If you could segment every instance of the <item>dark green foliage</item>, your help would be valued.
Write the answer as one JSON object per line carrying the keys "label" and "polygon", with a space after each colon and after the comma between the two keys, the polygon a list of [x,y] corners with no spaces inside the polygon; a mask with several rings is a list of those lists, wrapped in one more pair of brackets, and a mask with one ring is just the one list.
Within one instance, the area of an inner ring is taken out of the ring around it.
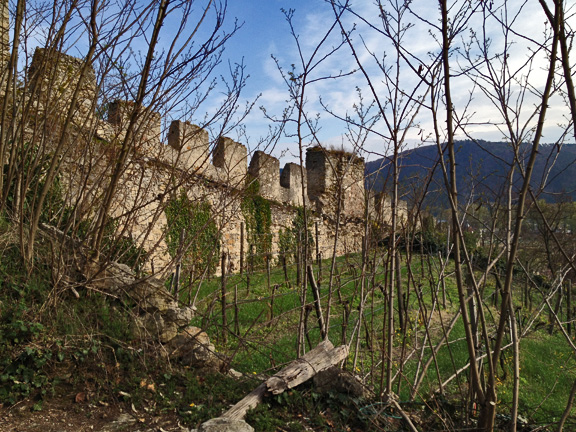
{"label": "dark green foliage", "polygon": [[[22,210],[25,217],[32,211],[40,192],[45,184],[45,176],[48,170],[52,154],[43,154],[37,146],[26,143],[16,155],[16,161],[11,165],[17,169],[10,173],[8,164],[2,167],[2,174],[8,182],[5,186],[7,192],[6,197],[6,210],[10,215]],[[60,215],[64,206],[62,195],[62,186],[58,177],[56,177],[48,192],[43,204],[40,221],[44,223],[53,223]],[[19,197],[22,202],[17,202]]]}
{"label": "dark green foliage", "polygon": [[254,266],[262,266],[270,256],[272,244],[271,223],[271,206],[269,201],[259,195],[258,196],[259,186],[258,182],[254,180],[246,190],[246,194],[242,202],[242,212],[245,220],[248,244],[254,247],[254,255],[251,259]]}
{"label": "dark green foliage", "polygon": [[[31,211],[37,196],[44,186],[44,179],[50,163],[50,155],[40,153],[38,148],[27,144],[18,155],[20,161],[17,172],[13,173],[11,180],[6,186],[8,190],[6,205],[6,212],[10,214],[18,211],[16,204],[22,207],[25,217]],[[39,221],[66,230],[67,234],[83,240],[90,234],[91,219],[84,219],[76,220],[74,209],[66,205],[63,196],[63,188],[58,175],[49,189],[44,201]],[[147,258],[147,252],[136,244],[132,238],[115,235],[118,231],[118,222],[110,218],[105,233],[105,239],[101,253],[110,259],[128,265],[138,271]],[[17,203],[17,197],[23,183],[27,183],[26,192],[21,203]],[[6,179],[8,175],[8,164],[2,168]]]}
{"label": "dark green foliage", "polygon": [[422,219],[421,229],[421,233],[417,234],[416,237],[417,241],[421,241],[425,253],[435,254],[440,251],[446,254],[447,240],[447,231],[442,224],[437,224],[431,215],[427,215]]}
{"label": "dark green foliage", "polygon": [[[293,220],[291,227],[284,230],[280,229],[279,232],[279,254],[287,258],[287,263],[295,262],[297,257],[299,243],[302,248],[306,240],[306,231],[307,229],[308,241],[308,251],[310,255],[315,243],[310,222],[306,230],[305,229],[304,210],[302,207],[298,207],[296,216]],[[293,260],[289,259],[293,256]]]}
{"label": "dark green foliage", "polygon": [[[49,380],[45,370],[46,364],[52,359],[52,351],[31,346],[26,346],[23,351],[14,358],[3,357],[0,361],[0,368],[2,372],[0,375],[0,403],[13,404],[22,399],[29,396],[33,391],[38,391],[42,397],[47,393],[46,386]],[[37,409],[40,409],[41,405],[37,405]]]}
{"label": "dark green foliage", "polygon": [[[27,398],[34,398],[33,409],[41,409],[43,398],[51,393],[55,382],[54,369],[64,362],[72,362],[77,366],[107,361],[115,365],[121,357],[110,351],[133,340],[131,329],[132,320],[128,307],[116,301],[111,304],[111,298],[97,293],[87,295],[83,292],[79,300],[67,297],[67,292],[55,288],[52,284],[51,252],[41,242],[33,263],[34,271],[29,274],[25,269],[18,246],[14,243],[3,244],[2,258],[0,264],[0,404],[10,405]],[[2,233],[10,233],[13,228],[8,224],[1,226]]]}
{"label": "dark green foliage", "polygon": [[174,392],[178,413],[182,416],[186,424],[197,427],[202,423],[212,418],[220,416],[223,411],[240,400],[253,389],[254,384],[249,382],[239,382],[229,377],[216,373],[198,373],[198,371],[190,371],[177,376],[173,376],[170,381],[176,390],[179,386],[184,386],[183,393]]}
{"label": "dark green foliage", "polygon": [[[71,361],[78,367],[105,361],[114,364],[121,360],[121,355],[110,351],[120,349],[122,344],[129,343],[134,339],[131,333],[131,316],[124,304],[112,305],[109,298],[99,294],[81,297],[78,301],[61,301],[56,309],[44,308],[51,301],[55,301],[53,289],[46,283],[49,279],[48,273],[38,266],[39,272],[44,282],[36,279],[26,279],[20,275],[25,273],[14,264],[8,267],[0,265],[0,269],[4,278],[3,289],[0,293],[0,383],[0,404],[11,405],[25,398],[33,397],[35,402],[33,409],[41,409],[43,398],[48,395],[54,384],[54,368],[64,361]],[[74,342],[62,343],[71,335]],[[76,335],[85,335],[79,339]]]}
{"label": "dark green foliage", "polygon": [[49,160],[49,156],[39,154],[39,149],[29,143],[25,143],[16,155],[16,161],[12,166],[18,168],[9,173],[9,165],[3,165],[3,177],[10,181],[4,186],[7,190],[6,201],[6,208],[8,212],[13,213],[17,211],[18,204],[17,199],[26,183],[26,193],[23,197],[23,201],[21,206],[25,214],[30,210],[30,206],[35,198],[37,192],[42,185],[42,180],[48,167]]}
{"label": "dark green foliage", "polygon": [[65,207],[63,197],[62,186],[59,177],[56,177],[52,186],[49,190],[43,205],[40,222],[50,224],[55,224],[60,216]]}
{"label": "dark green foliage", "polygon": [[[121,387],[124,392],[130,394],[129,402],[137,407],[145,406],[146,411],[159,415],[171,412],[176,413],[179,417],[181,422],[194,428],[208,420],[219,416],[231,405],[235,403],[252,390],[255,385],[253,382],[238,381],[216,372],[201,371],[190,369],[167,368],[165,364],[155,363],[153,359],[147,359],[150,363],[146,368],[135,368],[130,371],[130,379],[123,380]],[[147,385],[154,385],[154,391],[148,390]]]}
{"label": "dark green foliage", "polygon": [[307,226],[304,216],[304,210],[302,207],[298,207],[296,216],[293,221],[293,231],[297,240],[299,236],[304,244],[307,233],[308,238],[308,243],[309,251],[315,245],[314,238],[312,234],[312,225],[309,219]]}
{"label": "dark green foliage", "polygon": [[103,245],[104,253],[115,261],[127,265],[136,271],[140,271],[142,264],[146,261],[148,254],[145,249],[137,245],[131,237],[126,237],[124,236],[116,238],[113,234],[107,237],[107,242]]}
{"label": "dark green foliage", "polygon": [[26,310],[21,303],[17,303],[15,307],[8,307],[5,313],[2,314],[2,320],[0,323],[0,342],[8,346],[30,342],[40,335],[41,335],[44,330],[44,326],[38,322],[30,321],[25,315]]}
{"label": "dark green foliage", "polygon": [[[316,393],[310,383],[305,383],[297,388],[287,391],[276,396],[266,398],[264,403],[248,413],[246,419],[256,430],[273,432],[281,429],[290,431],[319,430],[333,429],[338,430],[369,430],[370,423],[362,416],[358,408],[365,402],[336,392],[322,393]],[[299,413],[295,421],[294,413]]]}
{"label": "dark green foliage", "polygon": [[0,311],[0,358],[0,404],[13,404],[37,390],[43,395],[46,393],[46,384],[48,380],[46,373],[46,366],[52,357],[52,349],[32,344],[39,339],[43,338],[46,332],[44,325],[40,323],[26,305],[30,300],[26,292],[26,287],[21,287],[0,298],[0,305],[5,305]]}
{"label": "dark green foliage", "polygon": [[285,258],[287,263],[291,263],[292,261],[291,257],[294,253],[297,247],[297,238],[295,238],[293,231],[289,228],[285,230],[280,229],[278,235],[279,252],[279,256]]}
{"label": "dark green foliage", "polygon": [[[101,253],[106,259],[127,265],[137,272],[139,271],[148,257],[148,252],[136,243],[132,237],[126,236],[118,235],[119,230],[118,221],[112,218],[109,218],[104,231],[104,240],[101,249]],[[61,226],[70,226],[69,235],[75,234],[75,236],[81,240],[86,240],[90,233],[89,229],[92,224],[92,219],[85,219],[70,221],[73,216],[73,210],[69,207],[64,208],[64,216],[62,219]]]}
{"label": "dark green foliage", "polygon": [[[102,256],[107,260],[125,264],[137,272],[140,272],[142,266],[148,257],[148,252],[136,243],[132,237],[119,235],[120,231],[118,221],[112,218],[109,218],[104,231],[103,242],[101,249]],[[60,225],[62,228],[69,227],[68,234],[82,241],[87,240],[90,233],[91,219],[72,220],[74,211],[69,207],[65,207]]]}
{"label": "dark green foliage", "polygon": [[[207,274],[214,274],[218,262],[220,243],[220,233],[213,217],[210,204],[204,201],[196,202],[191,201],[183,189],[178,196],[170,200],[165,210],[168,223],[167,225],[166,240],[171,257],[175,257],[183,253],[182,262],[184,267],[190,271],[195,268],[195,274],[203,274],[207,269]],[[184,237],[181,242],[181,235],[184,230]]]}
{"label": "dark green foliage", "polygon": [[[114,346],[118,345],[117,341],[123,341],[127,342],[133,340],[132,327],[133,316],[130,309],[132,305],[115,302],[112,304],[107,296],[98,294],[94,294],[88,298],[82,298],[78,301],[67,304],[62,304],[58,309],[52,318],[52,325],[54,330],[60,334],[74,334],[83,330],[78,328],[80,324],[95,331],[102,337],[109,339],[109,343]],[[82,323],[77,321],[81,318]],[[76,320],[72,319],[75,315]]]}

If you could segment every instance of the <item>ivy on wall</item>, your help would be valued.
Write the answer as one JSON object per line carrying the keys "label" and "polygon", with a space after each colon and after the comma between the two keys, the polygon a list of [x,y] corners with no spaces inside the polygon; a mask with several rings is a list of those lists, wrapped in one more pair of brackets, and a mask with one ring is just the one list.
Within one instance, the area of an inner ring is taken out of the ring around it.
{"label": "ivy on wall", "polygon": [[296,255],[297,247],[297,236],[296,238],[293,231],[290,227],[285,229],[280,229],[278,235],[279,259],[283,258],[286,259],[287,263],[291,263]]}
{"label": "ivy on wall", "polygon": [[298,207],[291,227],[284,229],[280,229],[278,238],[279,254],[284,257],[289,261],[293,261],[288,258],[292,257],[295,262],[297,258],[299,244],[303,248],[306,237],[306,230],[308,233],[308,251],[310,255],[315,245],[314,237],[312,231],[312,225],[309,219],[308,226],[305,230],[304,208]]}
{"label": "ivy on wall", "polygon": [[257,180],[253,180],[249,184],[242,202],[242,212],[245,220],[247,239],[249,247],[254,247],[254,252],[255,256],[251,257],[253,265],[258,266],[264,264],[271,253],[272,247],[272,242],[271,225],[272,223],[270,202],[259,195],[259,184]]}
{"label": "ivy on wall", "polygon": [[[207,275],[215,272],[218,261],[220,245],[220,234],[213,216],[210,205],[207,201],[192,202],[188,197],[185,191],[181,190],[179,195],[169,201],[165,210],[167,221],[166,243],[172,257],[177,256],[183,246],[187,246],[187,249],[183,251],[182,262],[184,268],[188,271],[194,271],[195,276],[204,273],[207,267]],[[181,243],[181,236],[184,229],[184,237]]]}
{"label": "ivy on wall", "polygon": [[[45,183],[44,179],[49,168],[51,155],[41,153],[39,147],[27,142],[23,146],[19,151],[15,153],[15,160],[12,166],[16,168],[15,172],[10,173],[10,165],[6,164],[2,166],[2,171],[0,174],[5,178],[6,198],[6,212],[15,214],[21,211],[24,214],[28,214],[33,210],[33,206],[37,198],[38,191],[42,189]],[[43,204],[41,222],[48,223],[49,219],[54,217],[57,210],[61,208],[61,203],[55,201],[61,197],[61,187],[58,177],[55,178],[54,185],[49,191],[48,195]],[[21,195],[22,183],[26,183],[25,190],[25,194]]]}

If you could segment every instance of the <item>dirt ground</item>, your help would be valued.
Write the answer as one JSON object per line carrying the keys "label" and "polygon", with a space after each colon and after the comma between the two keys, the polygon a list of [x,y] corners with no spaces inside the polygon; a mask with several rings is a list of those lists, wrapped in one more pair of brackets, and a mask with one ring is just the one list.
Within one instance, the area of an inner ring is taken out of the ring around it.
{"label": "dirt ground", "polygon": [[45,401],[41,411],[33,411],[33,402],[24,401],[8,408],[0,407],[0,432],[90,432],[94,431],[109,432],[186,432],[190,429],[180,425],[176,416],[168,414],[161,417],[156,417],[134,410],[127,411],[124,406],[105,406],[84,401],[76,402],[74,395],[69,397],[57,398]]}

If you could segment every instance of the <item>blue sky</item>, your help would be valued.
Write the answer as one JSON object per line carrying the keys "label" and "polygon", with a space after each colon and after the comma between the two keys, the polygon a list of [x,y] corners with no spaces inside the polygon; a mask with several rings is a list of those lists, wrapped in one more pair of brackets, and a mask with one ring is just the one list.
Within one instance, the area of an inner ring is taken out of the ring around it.
{"label": "blue sky", "polygon": [[[400,59],[400,70],[395,69],[395,50],[382,31],[382,19],[374,0],[352,0],[357,16],[347,12],[342,19],[345,30],[356,29],[350,36],[358,58],[370,79],[370,84],[361,72],[337,79],[321,79],[358,69],[350,47],[345,45],[335,53],[324,58],[308,78],[317,81],[307,86],[304,113],[317,121],[317,135],[303,139],[303,148],[318,143],[357,151],[369,161],[391,153],[388,124],[381,119],[373,124],[367,136],[359,127],[347,128],[346,117],[358,120],[356,108],[370,106],[373,99],[372,90],[379,97],[390,122],[393,112],[405,112],[400,129],[405,129],[401,150],[420,145],[432,144],[433,125],[429,108],[423,108],[416,112],[416,106],[406,102],[408,98],[423,98],[425,105],[430,103],[430,92],[416,69],[423,67],[425,74],[439,51],[437,24],[439,17],[436,1],[415,0],[411,3],[412,9],[401,18],[406,31],[401,44],[407,59]],[[280,158],[282,162],[297,162],[299,151],[292,122],[279,140],[266,140],[267,131],[274,123],[265,118],[259,107],[264,107],[270,116],[280,118],[288,105],[288,88],[271,56],[275,56],[285,73],[294,63],[297,76],[302,70],[295,41],[281,9],[294,9],[293,24],[304,59],[308,60],[334,21],[334,15],[329,3],[324,0],[229,0],[226,27],[231,29],[236,18],[242,26],[227,44],[218,73],[226,74],[229,63],[244,63],[246,74],[250,75],[242,95],[241,104],[251,103],[258,98],[252,111],[243,121],[244,128],[230,132],[229,136],[248,146],[250,151],[262,149]],[[480,53],[480,47],[469,43],[473,35],[489,37],[489,53],[496,68],[490,72],[499,79],[505,78],[509,99],[506,105],[520,113],[514,127],[525,130],[525,140],[529,140],[538,98],[534,94],[542,89],[545,81],[547,60],[544,52],[533,54],[546,35],[545,18],[537,1],[507,0],[452,0],[451,4],[467,7],[490,4],[489,17],[485,21],[480,10],[471,16],[468,28],[453,42],[459,51],[453,51],[452,64],[454,70],[469,68],[471,64],[463,54],[468,45],[472,58]],[[455,76],[452,80],[452,95],[457,114],[466,125],[464,129],[475,138],[500,141],[506,136],[502,108],[493,100],[494,89],[481,77],[489,71],[480,63],[475,83],[469,76]],[[566,123],[567,108],[559,95],[552,98],[543,142],[554,142],[562,133],[557,123]],[[329,37],[317,55],[320,59],[342,40],[339,27]],[[208,113],[217,111],[220,87],[202,108]],[[85,51],[85,44],[72,38],[70,53],[81,57]],[[498,20],[506,20],[514,25],[514,33],[504,33]],[[576,5],[569,2],[566,15],[573,25]],[[177,28],[168,25],[163,29],[166,42],[170,40]],[[146,51],[145,37],[135,41],[134,51]],[[499,67],[505,46],[508,77]],[[396,97],[400,108],[393,110],[387,105]],[[199,8],[189,20],[194,23],[201,16]],[[198,8],[207,4],[205,0],[200,0],[192,6]],[[376,111],[373,106],[366,116],[368,122]],[[457,138],[463,139],[467,136],[457,129]],[[527,82],[530,91],[522,93],[523,86]],[[388,8],[395,0],[382,1]],[[117,0],[111,8],[123,4],[123,0]],[[186,119],[200,124],[202,119]],[[205,21],[207,31],[212,23]],[[43,34],[41,25],[37,34]],[[173,103],[178,108],[181,101]],[[177,118],[180,114],[169,112]],[[147,5],[137,0],[136,4]]]}
{"label": "blue sky", "polygon": [[[309,37],[315,32],[310,29],[315,26],[318,31],[330,23],[331,13],[323,0],[229,0],[227,18],[230,24],[235,17],[242,26],[227,45],[224,57],[233,62],[243,62],[250,77],[244,90],[244,99],[248,101],[258,100],[252,112],[245,122],[248,136],[239,138],[252,150],[262,145],[259,139],[266,135],[271,122],[265,118],[259,107],[264,106],[271,115],[281,115],[289,96],[281,75],[272,57],[276,57],[284,68],[288,68],[295,61],[296,47],[283,11],[294,10],[294,24],[299,35],[304,39]],[[282,162],[297,161],[294,139],[284,138],[272,147],[264,145],[267,151],[282,159]],[[336,131],[323,130],[320,135],[323,140],[328,140]]]}
{"label": "blue sky", "polygon": [[[298,65],[296,46],[281,8],[295,8],[293,23],[305,56],[309,56],[316,45],[333,21],[332,9],[322,0],[230,0],[228,14],[229,23],[235,17],[244,25],[227,46],[225,57],[234,63],[243,60],[250,78],[244,92],[245,100],[252,100],[262,94],[254,110],[245,122],[247,136],[238,138],[252,150],[261,145],[259,137],[264,136],[270,123],[265,119],[258,107],[265,106],[269,113],[278,116],[287,105],[288,92],[270,55],[276,56],[284,69],[294,63]],[[473,16],[470,27],[478,34],[485,28],[487,36],[491,38],[491,54],[502,51],[507,39],[511,45],[508,52],[510,69],[516,71],[537,90],[542,88],[545,77],[545,56],[533,56],[531,64],[527,64],[531,50],[544,36],[544,18],[537,2],[530,2],[519,13],[517,8],[522,2],[509,0],[504,10],[502,0],[493,2],[496,13],[484,28],[481,14]],[[370,102],[370,92],[363,74],[357,73],[344,79],[319,81],[308,88],[306,110],[312,116],[318,113],[320,130],[317,138],[324,144],[353,149],[354,133],[346,135],[346,125],[320,107],[320,98],[336,116],[343,117],[354,113],[354,105],[358,106],[359,100],[356,88],[362,89],[365,104]],[[477,138],[501,141],[506,131],[502,124],[502,114],[481,88],[481,83],[474,84],[469,79],[453,78],[454,102],[460,116],[468,116],[467,129]],[[358,25],[352,39],[363,63],[373,80],[372,84],[380,96],[392,90],[374,61],[386,58],[387,65],[393,65],[392,49],[381,34],[372,30],[357,17],[346,15],[343,21],[348,28]],[[409,54],[425,65],[438,46],[430,32],[437,21],[436,2],[414,1],[414,11],[431,22],[425,25],[414,16],[405,16],[405,23],[412,25],[402,43]],[[375,125],[376,134],[369,135],[362,143],[361,155],[368,159],[376,159],[390,152],[385,124],[381,121]],[[346,46],[323,62],[315,73],[314,78],[357,68],[351,53]],[[425,144],[422,139],[433,131],[429,112],[423,109],[416,118],[416,124],[407,133],[403,149]],[[556,97],[551,105],[544,141],[551,142],[558,138],[560,129],[556,127],[566,114],[562,100]],[[298,152],[295,137],[284,137],[267,151],[281,158],[281,162],[296,161]],[[373,0],[355,0],[354,4],[360,15],[376,25],[381,25]],[[398,80],[403,89],[410,90],[417,87],[420,79],[414,71],[403,65]],[[524,105],[519,124],[526,122],[528,131],[533,124],[528,119],[531,115],[535,97],[524,94]],[[502,18],[506,14],[519,33],[505,35],[496,23],[496,18]],[[517,83],[510,86],[512,105],[521,96],[520,87]],[[462,56],[454,54],[454,65],[466,66]],[[338,31],[331,40],[332,44],[337,43],[339,36]],[[471,55],[478,54],[478,47],[471,46]],[[425,89],[421,86],[416,93],[426,96]],[[305,140],[304,145],[311,145],[314,140]],[[457,43],[462,47],[465,41],[461,39]],[[458,138],[465,139],[465,135],[459,133]],[[463,34],[469,38],[470,30]]]}
{"label": "blue sky", "polygon": [[[429,78],[439,52],[438,9],[436,1],[414,0],[401,19],[404,35],[400,43],[405,57],[398,60],[393,45],[384,33],[381,12],[373,0],[351,0],[355,14],[346,12],[341,19],[346,32],[354,29],[350,36],[357,59],[347,44],[328,56],[329,52],[343,40],[339,26],[329,35],[315,57],[322,60],[309,75],[304,112],[317,123],[314,137],[305,129],[302,149],[317,143],[356,151],[369,161],[391,154],[390,126],[394,113],[403,113],[399,129],[404,132],[400,150],[434,143],[431,111],[409,101],[420,98],[425,105],[430,105],[430,88],[417,70],[422,67],[425,78]],[[485,78],[489,72],[501,83],[509,97],[507,114],[518,114],[512,126],[523,132],[523,139],[529,142],[538,100],[537,93],[542,90],[546,78],[547,54],[538,50],[546,35],[545,17],[537,1],[509,0],[451,0],[451,19],[457,23],[456,11],[461,5],[468,15],[471,6],[492,5],[484,10],[488,17],[484,18],[480,7],[470,16],[467,27],[454,41],[451,63],[455,75],[451,82],[454,107],[464,127],[457,129],[457,139],[467,139],[464,129],[473,138],[501,141],[507,134],[502,107],[493,97],[496,90]],[[298,162],[299,149],[293,122],[289,123],[284,134],[277,139],[267,139],[267,132],[276,124],[265,117],[259,107],[264,107],[269,116],[279,119],[290,105],[288,87],[272,57],[273,54],[286,75],[294,63],[297,78],[303,70],[296,43],[282,9],[294,9],[293,24],[304,60],[308,61],[335,21],[330,3],[324,0],[229,0],[225,28],[232,29],[235,18],[242,26],[227,43],[218,74],[227,75],[228,65],[242,62],[249,77],[240,104],[250,104],[256,100],[253,110],[243,121],[243,127],[230,132],[229,136],[246,145],[251,152],[258,149],[271,153],[283,162]],[[551,101],[543,142],[555,142],[561,135],[559,124],[568,122],[564,100],[557,94]],[[222,96],[221,86],[194,116],[185,119],[202,124],[204,112],[217,112]],[[372,104],[376,94],[385,116],[370,125],[370,132],[342,120],[349,118],[359,122],[359,106],[368,124],[378,112]],[[475,37],[487,37],[493,70],[488,70],[483,62],[474,62],[482,47],[470,42]],[[176,17],[182,5],[191,5],[195,9],[188,15],[190,27],[196,25],[208,0],[198,0],[192,3],[174,3]],[[166,119],[177,118],[186,110],[186,103],[176,95],[171,95]],[[165,49],[178,30],[177,25],[163,27],[159,50]],[[85,40],[71,35],[69,53],[81,57],[85,52]],[[146,37],[141,36],[132,42],[134,53],[147,52]],[[573,25],[576,4],[568,2],[567,17]],[[505,33],[500,23],[503,19],[512,24],[514,32]],[[114,0],[109,8],[113,13],[125,0]],[[203,24],[204,31],[211,31],[211,16]],[[381,1],[388,11],[397,0]],[[202,32],[192,39],[198,44],[203,42]],[[182,32],[179,39],[185,42],[190,34]],[[440,131],[442,135],[443,114],[440,108]],[[146,7],[151,4],[135,0],[135,4]],[[370,81],[359,71],[358,60]],[[355,70],[353,74],[333,79],[335,75],[346,74]],[[469,69],[466,75],[457,75],[463,69]],[[505,56],[507,69],[500,68]],[[42,36],[43,22],[36,32]],[[472,60],[465,58],[466,48]],[[138,59],[128,58],[137,66]],[[30,54],[35,44],[29,44]]]}
{"label": "blue sky", "polygon": [[[266,135],[272,122],[265,118],[259,107],[265,107],[269,115],[280,116],[287,105],[289,94],[278,67],[272,57],[276,58],[285,72],[295,63],[296,70],[300,71],[296,44],[283,10],[294,9],[292,22],[305,57],[309,56],[323,36],[334,22],[332,10],[324,0],[252,0],[246,1],[230,0],[228,10],[229,25],[235,16],[243,26],[227,45],[225,56],[233,62],[243,61],[250,76],[244,92],[245,100],[250,101],[259,98],[252,112],[245,122],[247,137],[239,137],[239,141],[247,145],[251,151],[264,146],[265,150],[280,158],[282,162],[298,162],[298,150],[295,137],[284,137],[272,144],[261,143],[260,138]],[[356,87],[363,84],[362,78],[357,75],[353,78],[343,79],[335,83],[331,80],[316,83],[308,88],[306,109],[310,116],[319,115],[317,139],[307,138],[304,143],[305,147],[312,145],[318,140],[324,145],[353,149],[344,135],[346,131],[345,125],[326,112],[319,103],[321,97],[328,108],[336,111],[342,116],[351,111],[356,100]],[[337,54],[325,61],[312,77],[321,77],[336,73],[340,70],[352,70],[355,66],[350,53],[344,46]],[[326,52],[340,40],[337,30],[322,52]],[[372,0],[360,0],[355,3],[364,8],[373,6]],[[377,155],[362,154],[371,159],[381,156],[385,153],[380,151]]]}

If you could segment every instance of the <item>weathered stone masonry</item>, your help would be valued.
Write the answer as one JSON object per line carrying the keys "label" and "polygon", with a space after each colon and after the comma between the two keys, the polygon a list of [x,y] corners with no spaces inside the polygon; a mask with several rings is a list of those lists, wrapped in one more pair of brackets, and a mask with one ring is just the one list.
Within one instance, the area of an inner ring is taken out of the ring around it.
{"label": "weathered stone masonry", "polygon": [[[226,137],[218,137],[212,145],[208,132],[186,121],[171,121],[164,144],[162,136],[160,115],[144,108],[135,125],[135,138],[110,215],[119,222],[123,235],[131,238],[149,252],[148,269],[165,270],[171,262],[164,239],[167,221],[163,210],[169,198],[184,189],[190,200],[209,203],[221,233],[221,250],[229,253],[232,269],[239,270],[240,250],[249,251],[246,235],[241,246],[241,226],[245,220],[240,207],[245,187],[251,182],[257,182],[260,196],[270,201],[272,217],[272,255],[278,252],[278,233],[291,227],[299,206],[307,205],[319,230],[319,247],[325,259],[332,255],[337,209],[341,211],[339,237],[335,253],[340,254],[360,250],[364,212],[364,164],[362,159],[350,154],[317,148],[307,149],[306,170],[293,163],[286,164],[281,172],[279,160],[261,151],[255,151],[248,166],[247,147]],[[108,106],[108,120],[99,119],[95,113],[97,94],[94,73],[91,69],[83,83],[74,118],[75,130],[63,157],[61,180],[67,192],[66,199],[69,204],[78,203],[78,213],[84,217],[92,216],[97,210],[104,189],[108,183],[112,167],[134,109],[134,104],[126,101],[116,101]],[[39,49],[35,55],[29,72],[33,78],[33,96],[43,112],[64,113],[68,111],[70,98],[78,81],[78,70],[83,67],[81,60],[59,53]],[[306,196],[301,195],[303,183]]]}

